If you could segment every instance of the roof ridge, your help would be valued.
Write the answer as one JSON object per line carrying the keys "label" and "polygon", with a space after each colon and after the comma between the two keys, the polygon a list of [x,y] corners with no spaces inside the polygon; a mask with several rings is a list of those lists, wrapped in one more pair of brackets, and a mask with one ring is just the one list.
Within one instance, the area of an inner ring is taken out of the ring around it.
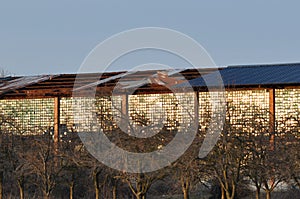
{"label": "roof ridge", "polygon": [[300,62],[297,62],[293,63],[273,63],[267,64],[269,63],[263,64],[256,64],[240,65],[232,65],[230,66],[229,64],[227,68],[229,69],[230,68],[250,68],[265,67],[272,67],[276,66],[279,67],[288,66],[292,66],[297,67],[295,66],[300,66]]}

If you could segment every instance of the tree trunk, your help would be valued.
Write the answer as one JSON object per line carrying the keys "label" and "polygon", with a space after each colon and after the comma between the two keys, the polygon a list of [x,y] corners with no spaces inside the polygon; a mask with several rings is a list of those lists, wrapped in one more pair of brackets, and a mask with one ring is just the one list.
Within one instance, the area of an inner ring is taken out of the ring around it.
{"label": "tree trunk", "polygon": [[189,191],[190,183],[189,178],[185,178],[184,176],[181,176],[181,184],[182,190],[184,197],[184,199],[189,199]]}
{"label": "tree trunk", "polygon": [[224,190],[226,198],[225,196],[225,198],[228,199],[232,199],[232,195],[229,189],[227,188],[225,189]]}
{"label": "tree trunk", "polygon": [[20,199],[24,199],[24,182],[22,180],[18,180],[18,184],[19,192]]}
{"label": "tree trunk", "polygon": [[225,199],[225,191],[223,187],[221,185],[221,199]]}
{"label": "tree trunk", "polygon": [[234,184],[232,190],[228,189],[230,188],[223,189],[225,188],[221,188],[222,190],[222,199],[226,199],[224,198],[229,199],[234,199],[235,195],[235,189]]}
{"label": "tree trunk", "polygon": [[146,199],[146,193],[142,193],[138,194],[134,194],[135,198],[138,199]]}
{"label": "tree trunk", "polygon": [[51,191],[49,187],[50,187],[49,184],[46,184],[43,191],[44,195],[44,197],[45,199],[49,199],[50,197]]}
{"label": "tree trunk", "polygon": [[45,193],[44,195],[44,199],[50,199],[50,193]]}
{"label": "tree trunk", "polygon": [[258,187],[256,190],[256,199],[260,199],[260,189]]}
{"label": "tree trunk", "polygon": [[266,190],[266,199],[271,199],[271,192],[268,190]]}
{"label": "tree trunk", "polygon": [[113,187],[112,196],[113,194],[113,199],[117,199],[117,185],[114,185]]}
{"label": "tree trunk", "polygon": [[229,191],[226,191],[226,199],[232,199],[231,195]]}
{"label": "tree trunk", "polygon": [[141,195],[139,194],[134,194],[135,198],[136,199],[142,199]]}
{"label": "tree trunk", "polygon": [[2,197],[3,195],[3,171],[0,171],[0,199],[4,198]]}
{"label": "tree trunk", "polygon": [[69,191],[70,193],[69,198],[72,199],[73,199],[74,183],[75,182],[71,182],[69,186]]}
{"label": "tree trunk", "polygon": [[183,189],[184,199],[189,199],[189,191],[187,189]]}
{"label": "tree trunk", "polygon": [[96,174],[94,174],[93,177],[95,192],[95,199],[99,199],[100,189],[99,191],[98,179],[98,175]]}
{"label": "tree trunk", "polygon": [[99,197],[100,191],[98,187],[95,187],[95,198],[98,199],[99,199]]}
{"label": "tree trunk", "polygon": [[235,192],[236,188],[236,185],[234,184],[232,184],[232,189],[231,193],[230,198],[233,199],[235,198],[236,190]]}

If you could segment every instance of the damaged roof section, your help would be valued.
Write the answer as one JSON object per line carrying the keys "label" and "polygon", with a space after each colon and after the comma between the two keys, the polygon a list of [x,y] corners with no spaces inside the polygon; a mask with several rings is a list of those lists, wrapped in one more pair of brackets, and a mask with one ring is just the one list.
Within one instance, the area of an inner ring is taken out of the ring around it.
{"label": "damaged roof section", "polygon": [[57,97],[55,96],[64,97],[72,97],[75,89],[79,90],[83,92],[83,97],[85,93],[97,92],[93,94],[99,96],[110,95],[117,90],[115,89],[121,88],[116,92],[121,94],[128,92],[135,94],[169,93],[171,86],[181,83],[184,81],[194,79],[201,76],[218,70],[218,68],[202,68],[198,69],[194,68],[189,68],[187,69],[154,70],[136,71],[120,71],[116,72],[94,73],[72,74],[44,75],[17,77],[10,77],[0,78],[0,99],[17,99],[34,98]]}
{"label": "damaged roof section", "polygon": [[37,76],[33,76],[15,77],[16,78],[12,77],[1,78],[0,81],[1,82],[0,87],[0,95],[26,87],[31,85],[39,83],[44,81],[53,79],[56,76],[54,75],[41,75]]}

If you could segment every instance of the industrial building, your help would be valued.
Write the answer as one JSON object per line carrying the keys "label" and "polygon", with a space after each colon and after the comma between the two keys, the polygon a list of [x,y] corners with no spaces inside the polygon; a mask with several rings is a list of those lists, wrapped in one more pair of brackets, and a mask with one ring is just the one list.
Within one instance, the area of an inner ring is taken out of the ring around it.
{"label": "industrial building", "polygon": [[[119,127],[118,119],[125,115],[136,125],[146,125],[159,123],[163,124],[162,128],[173,130],[180,127],[181,123],[191,118],[199,120],[199,129],[205,131],[212,111],[209,92],[204,79],[213,77],[217,72],[222,78],[225,91],[226,105],[226,114],[232,124],[244,131],[254,132],[253,121],[259,123],[262,128],[275,134],[283,134],[293,129],[293,133],[300,133],[300,64],[296,63],[276,64],[233,66],[215,68],[181,69],[164,71],[156,70],[106,72],[108,73],[42,75],[34,76],[6,77],[0,78],[0,99],[1,131],[30,135],[41,134],[48,131],[53,132],[54,141],[58,141],[66,133],[85,131],[93,131],[98,128],[110,131]],[[74,101],[82,103],[82,107],[89,108],[74,118]],[[82,89],[81,95],[74,95],[74,90]],[[183,89],[188,85],[192,86],[192,91]],[[94,113],[92,117],[85,115],[87,111]],[[190,107],[188,112],[181,107]],[[173,89],[179,92],[174,95]],[[78,123],[78,117],[82,119]]]}

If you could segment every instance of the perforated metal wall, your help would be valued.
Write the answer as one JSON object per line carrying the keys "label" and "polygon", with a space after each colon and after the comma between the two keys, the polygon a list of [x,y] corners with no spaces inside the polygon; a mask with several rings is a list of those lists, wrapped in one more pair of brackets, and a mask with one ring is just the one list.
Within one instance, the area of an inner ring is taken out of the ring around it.
{"label": "perforated metal wall", "polygon": [[[256,133],[258,128],[263,128],[267,130],[269,126],[269,94],[267,90],[238,90],[236,91],[226,91],[226,121],[230,123],[234,128],[244,131]],[[199,124],[202,131],[205,131],[211,121],[212,105],[210,99],[210,94],[207,92],[199,92]]]}
{"label": "perforated metal wall", "polygon": [[277,89],[275,90],[276,102],[276,120],[277,132],[283,135],[287,133],[292,133],[296,135],[296,137],[300,138],[300,89]]}
{"label": "perforated metal wall", "polygon": [[1,100],[0,106],[0,110],[2,122],[0,129],[4,132],[9,132],[25,134],[39,134],[52,129],[54,121],[53,119],[54,109],[54,100],[51,98],[45,98],[43,99],[30,99],[8,100]]}
{"label": "perforated metal wall", "polygon": [[182,93],[178,94],[161,94],[139,95],[129,95],[129,114],[130,118],[134,125],[140,125],[144,126],[149,125],[157,125],[162,123],[164,128],[168,130],[178,130],[183,123],[189,122],[193,120],[194,114],[194,93]]}
{"label": "perforated metal wall", "polygon": [[[128,96],[128,114],[133,125],[139,126],[154,125],[162,123],[164,128],[170,130],[175,130],[180,128],[180,124],[192,121],[195,116],[194,105],[195,96],[194,93],[182,93],[180,94],[164,94],[132,95]],[[60,114],[61,132],[96,131],[100,129],[111,131],[117,128],[123,116],[124,107],[122,107],[122,96],[105,96],[94,99],[90,98],[77,98],[76,101],[79,112],[76,113],[77,120],[74,120],[73,108],[73,98],[61,98],[60,103]],[[1,100],[0,106],[1,116],[1,131],[14,132],[25,134],[38,134],[47,131],[53,131],[54,119],[54,98],[45,98],[43,99],[29,99],[7,100]],[[248,90],[226,91],[227,110],[226,119],[236,128],[241,130],[255,133],[263,130],[268,132],[269,124],[269,92],[265,89],[260,90]],[[299,136],[300,130],[300,89],[276,89],[276,131],[279,133],[291,132]],[[199,92],[199,121],[200,129],[204,131],[208,128],[211,115],[211,106],[210,97],[208,92]]]}

